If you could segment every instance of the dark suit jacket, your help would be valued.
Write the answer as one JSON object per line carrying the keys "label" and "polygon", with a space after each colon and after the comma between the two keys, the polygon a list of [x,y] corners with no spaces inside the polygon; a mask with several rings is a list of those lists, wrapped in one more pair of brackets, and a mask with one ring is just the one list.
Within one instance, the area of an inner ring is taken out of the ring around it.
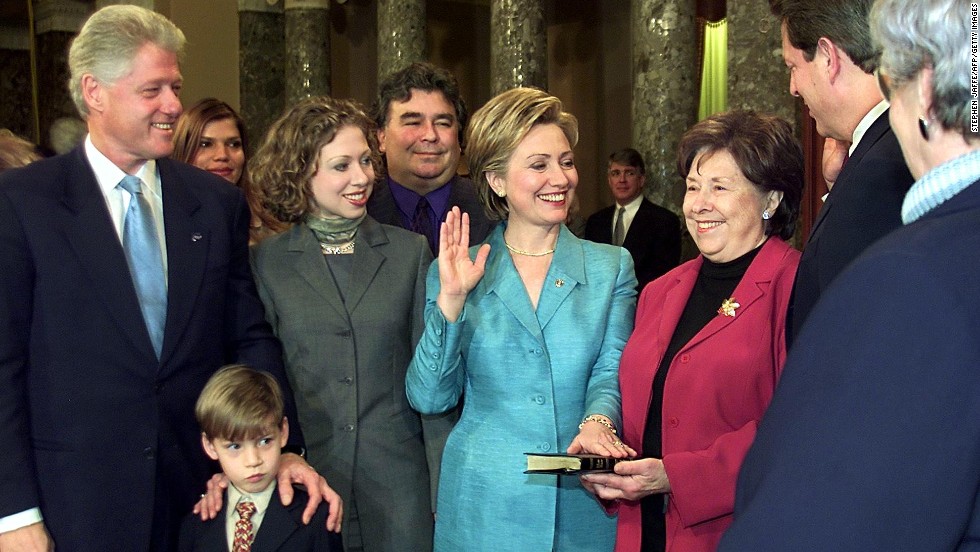
{"label": "dark suit jacket", "polygon": [[[468,178],[456,176],[447,185],[451,186],[448,208],[458,206],[462,212],[468,213],[470,218],[470,244],[478,244],[485,240],[496,223],[489,219],[477,193],[476,185]],[[390,189],[388,185],[387,179],[382,178],[375,184],[367,206],[368,213],[380,223],[410,229],[406,227]]]}
{"label": "dark suit jacket", "polygon": [[[294,498],[289,506],[283,506],[275,490],[252,544],[251,552],[343,552],[341,536],[336,533],[327,531],[325,527],[329,508],[325,502],[321,504],[308,525],[303,525],[302,516],[309,496],[304,490],[294,487]],[[223,508],[214,519],[204,522],[197,515],[187,514],[180,529],[179,552],[227,552],[229,548],[226,527],[228,494],[226,490]]]}
{"label": "dark suit jacket", "polygon": [[[623,245],[630,253],[634,262],[639,292],[649,282],[661,276],[678,265],[680,261],[681,226],[678,216],[669,210],[644,199],[641,204],[625,237]],[[598,211],[588,218],[584,238],[594,242],[611,244],[613,219],[617,206],[616,204]]]}
{"label": "dark suit jacket", "polygon": [[743,465],[736,496],[735,520],[719,550],[953,551],[980,550],[980,311],[975,305],[980,294],[980,231],[980,182],[976,182],[950,200],[872,246],[841,274],[817,305],[789,355],[782,379]]}
{"label": "dark suit jacket", "polygon": [[[280,348],[264,318],[248,264],[248,208],[240,191],[203,171],[166,159],[159,159],[168,261],[168,310],[161,359],[156,358],[144,322],[120,240],[82,147],[73,152],[0,174],[0,443],[0,517],[38,506],[59,550],[147,550],[154,516],[171,530],[154,544],[169,550],[183,516],[190,509],[215,467],[202,453],[193,405],[208,378],[222,365],[236,360],[269,370],[285,384]],[[296,413],[287,385],[287,412]]]}
{"label": "dark suit jacket", "polygon": [[794,287],[787,324],[787,344],[791,346],[812,309],[828,286],[847,265],[870,245],[901,225],[901,206],[905,195],[913,182],[897,140],[890,127],[887,109],[868,129],[842,170],[816,220],[804,249]]}

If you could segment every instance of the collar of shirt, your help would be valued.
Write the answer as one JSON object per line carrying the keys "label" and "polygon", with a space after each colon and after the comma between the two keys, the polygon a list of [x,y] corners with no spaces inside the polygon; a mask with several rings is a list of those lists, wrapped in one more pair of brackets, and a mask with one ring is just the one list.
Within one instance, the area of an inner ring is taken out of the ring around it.
{"label": "collar of shirt", "polygon": [[257,534],[274,492],[278,485],[274,482],[264,490],[258,493],[250,494],[242,492],[230,482],[227,490],[226,527],[226,532],[229,537],[229,542],[234,541],[235,526],[239,518],[236,509],[239,503],[245,501],[250,501],[254,503],[256,507],[256,511],[251,518],[253,529],[253,535]]}
{"label": "collar of shirt", "polygon": [[890,104],[886,100],[882,100],[875,106],[864,116],[855,129],[852,135],[852,140],[848,152],[849,156],[853,154],[860,141],[870,126],[888,109]]}
{"label": "collar of shirt", "polygon": [[[406,228],[410,228],[413,220],[416,207],[422,196],[414,191],[403,186],[393,180],[389,176],[387,179],[388,185]],[[444,221],[447,212],[451,187],[455,176],[444,185],[430,192],[424,196],[429,203],[431,219],[436,226]]]}
{"label": "collar of shirt", "polygon": [[904,224],[910,224],[962,191],[980,178],[980,150],[975,150],[936,166],[915,182],[905,197],[902,208],[902,218]]}
{"label": "collar of shirt", "polygon": [[[628,233],[630,226],[638,211],[641,204],[644,199],[644,195],[641,192],[638,196],[625,205],[621,206],[625,209],[623,216],[624,236]],[[614,206],[613,218],[612,223],[613,233],[615,233],[615,223],[618,210],[620,206],[617,202]]]}
{"label": "collar of shirt", "polygon": [[[116,187],[126,174],[95,147],[91,140],[91,136],[87,134],[84,144],[85,153],[95,175],[96,180],[109,208],[113,221],[120,236],[122,232],[123,222],[130,198],[129,194]],[[141,179],[145,185],[144,190],[150,194],[149,200],[154,211],[154,217],[158,224],[158,228],[162,223],[162,196],[160,180],[155,160],[147,161],[135,175]]]}

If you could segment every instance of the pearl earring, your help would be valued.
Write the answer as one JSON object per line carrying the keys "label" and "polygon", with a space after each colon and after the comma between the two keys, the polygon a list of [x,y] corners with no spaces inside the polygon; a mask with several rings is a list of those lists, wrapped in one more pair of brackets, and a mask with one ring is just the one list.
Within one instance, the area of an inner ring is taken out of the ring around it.
{"label": "pearl earring", "polygon": [[763,220],[768,220],[772,217],[771,216],[768,210],[764,210],[763,214],[762,215]]}

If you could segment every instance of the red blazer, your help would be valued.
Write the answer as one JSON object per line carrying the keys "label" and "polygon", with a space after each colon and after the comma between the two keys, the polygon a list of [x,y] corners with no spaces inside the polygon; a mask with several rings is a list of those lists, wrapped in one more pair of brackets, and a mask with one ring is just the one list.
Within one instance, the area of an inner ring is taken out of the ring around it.
{"label": "red blazer", "polygon": [[[734,317],[717,315],[674,357],[666,380],[663,404],[663,461],[671,487],[667,515],[667,551],[713,551],[731,520],[737,476],[744,457],[755,436],[757,426],[773,394],[786,354],[784,325],[786,314],[800,253],[778,238],[768,239],[731,295],[739,304]],[[623,440],[643,455],[642,444],[654,376],[694,286],[704,258],[699,257],[680,266],[645,287],[638,305],[635,329],[624,350],[620,367],[623,419]],[[616,551],[637,551],[641,544],[641,518],[639,502],[621,501],[618,508],[619,516]]]}

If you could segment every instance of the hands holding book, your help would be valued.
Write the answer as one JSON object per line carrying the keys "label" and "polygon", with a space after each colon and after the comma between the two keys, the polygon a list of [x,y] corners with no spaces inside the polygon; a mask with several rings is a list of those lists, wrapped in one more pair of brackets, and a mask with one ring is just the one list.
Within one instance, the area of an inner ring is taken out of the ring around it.
{"label": "hands holding book", "polygon": [[614,468],[614,473],[596,473],[584,475],[580,478],[584,487],[602,500],[615,500],[622,499],[635,501],[651,494],[664,494],[670,492],[670,484],[661,459],[653,458],[645,458],[637,460],[617,462]]}

